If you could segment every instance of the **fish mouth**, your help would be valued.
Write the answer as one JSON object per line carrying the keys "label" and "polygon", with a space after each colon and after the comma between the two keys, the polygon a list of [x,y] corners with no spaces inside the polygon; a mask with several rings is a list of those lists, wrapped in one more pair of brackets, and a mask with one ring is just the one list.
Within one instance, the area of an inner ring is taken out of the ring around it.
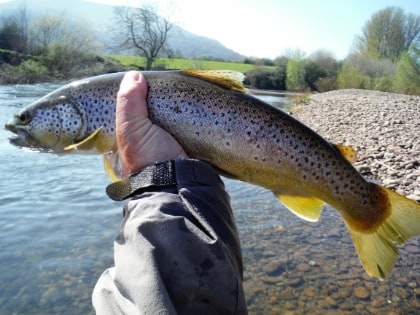
{"label": "fish mouth", "polygon": [[24,126],[20,126],[9,122],[5,125],[5,129],[13,133],[15,133],[14,134],[8,137],[8,141],[13,145],[23,149],[40,152],[45,152],[49,151],[48,149],[40,148],[39,145],[38,141],[31,136],[25,129]]}
{"label": "fish mouth", "polygon": [[33,148],[34,139],[23,129],[15,127],[17,126],[6,125],[6,130],[13,132],[14,134],[8,137],[9,143],[10,143],[15,146],[23,148]]}

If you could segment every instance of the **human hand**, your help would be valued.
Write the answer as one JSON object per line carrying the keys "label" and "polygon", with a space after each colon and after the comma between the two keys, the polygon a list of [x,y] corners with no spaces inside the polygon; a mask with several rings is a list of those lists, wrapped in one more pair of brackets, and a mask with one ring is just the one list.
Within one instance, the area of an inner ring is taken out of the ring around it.
{"label": "human hand", "polygon": [[153,123],[148,117],[148,112],[146,100],[147,92],[147,83],[143,75],[137,71],[130,71],[124,76],[117,96],[116,113],[116,133],[117,143],[123,167],[124,176],[128,176],[149,165],[153,164],[158,161],[162,161],[187,156],[180,144],[167,132]]}

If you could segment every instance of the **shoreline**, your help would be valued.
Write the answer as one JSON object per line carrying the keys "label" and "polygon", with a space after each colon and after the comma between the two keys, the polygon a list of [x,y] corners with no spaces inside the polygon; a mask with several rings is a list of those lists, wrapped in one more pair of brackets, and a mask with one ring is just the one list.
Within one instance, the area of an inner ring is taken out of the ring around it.
{"label": "shoreline", "polygon": [[250,94],[261,95],[276,96],[285,97],[289,97],[302,96],[307,94],[308,93],[300,92],[281,91],[279,90],[270,90],[258,89],[248,88],[248,90]]}
{"label": "shoreline", "polygon": [[354,166],[365,178],[375,181],[379,181],[383,185],[411,199],[420,202],[420,96],[400,94],[368,90],[348,89],[309,95],[304,102],[292,105],[293,116],[303,122],[329,141],[333,143],[353,146],[358,151],[358,159]]}

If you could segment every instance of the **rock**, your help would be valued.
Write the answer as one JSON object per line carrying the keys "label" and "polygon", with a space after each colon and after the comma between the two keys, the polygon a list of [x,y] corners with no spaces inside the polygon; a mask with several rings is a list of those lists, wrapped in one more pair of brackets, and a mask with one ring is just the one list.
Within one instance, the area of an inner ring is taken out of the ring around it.
{"label": "rock", "polygon": [[356,287],[353,292],[355,296],[356,297],[364,300],[369,298],[370,296],[370,292],[364,287]]}
{"label": "rock", "polygon": [[263,271],[269,276],[272,277],[276,277],[280,275],[286,270],[287,266],[287,260],[276,260],[272,259],[268,264],[263,267]]}
{"label": "rock", "polygon": [[412,200],[420,202],[420,196],[416,194],[411,194],[407,195],[407,198],[412,199]]}

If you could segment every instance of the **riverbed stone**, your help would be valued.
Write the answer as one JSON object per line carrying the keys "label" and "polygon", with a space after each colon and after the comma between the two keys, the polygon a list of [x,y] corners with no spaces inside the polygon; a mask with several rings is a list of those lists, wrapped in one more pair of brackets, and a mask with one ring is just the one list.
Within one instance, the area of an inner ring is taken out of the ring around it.
{"label": "riverbed stone", "polygon": [[370,296],[370,292],[366,289],[368,288],[362,287],[356,287],[354,290],[354,296],[360,299],[368,299]]}
{"label": "riverbed stone", "polygon": [[327,139],[334,143],[343,143],[357,148],[359,160],[354,165],[363,175],[381,182],[387,187],[395,190],[414,200],[419,200],[420,182],[418,174],[420,170],[420,143],[419,139],[420,129],[420,96],[414,96],[392,93],[352,89],[347,89],[311,95],[307,101],[295,106],[293,110],[296,117]]}
{"label": "riverbed stone", "polygon": [[[404,246],[398,244],[400,256],[389,278],[382,281],[372,278],[363,270],[349,234],[339,214],[327,206],[317,223],[304,223],[287,211],[282,212],[278,220],[269,228],[256,229],[241,239],[247,275],[245,285],[250,314],[379,314],[420,314],[420,238],[411,238]],[[382,185],[386,182],[397,192],[413,199],[420,197],[420,167],[419,163],[420,145],[420,113],[419,109],[420,97],[363,90],[340,90],[310,96],[310,100],[300,105],[302,110],[293,110],[295,116],[331,142],[351,145],[358,150],[358,161],[354,164],[366,179]],[[265,212],[263,217],[266,221],[273,212]]]}

